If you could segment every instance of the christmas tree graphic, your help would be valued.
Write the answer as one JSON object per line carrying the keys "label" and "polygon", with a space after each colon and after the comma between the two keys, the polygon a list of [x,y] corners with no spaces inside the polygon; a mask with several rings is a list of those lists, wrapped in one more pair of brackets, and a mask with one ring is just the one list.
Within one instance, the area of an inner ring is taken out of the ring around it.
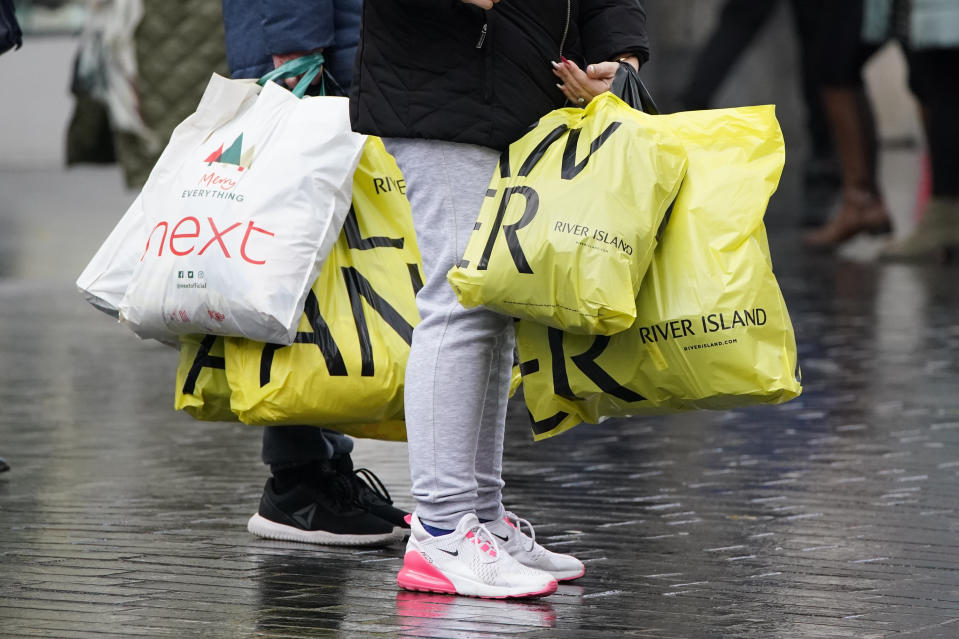
{"label": "christmas tree graphic", "polygon": [[255,147],[251,146],[244,151],[242,147],[243,134],[242,133],[224,150],[223,144],[215,151],[208,156],[205,161],[209,164],[215,163],[236,165],[240,171],[250,168],[252,161]]}

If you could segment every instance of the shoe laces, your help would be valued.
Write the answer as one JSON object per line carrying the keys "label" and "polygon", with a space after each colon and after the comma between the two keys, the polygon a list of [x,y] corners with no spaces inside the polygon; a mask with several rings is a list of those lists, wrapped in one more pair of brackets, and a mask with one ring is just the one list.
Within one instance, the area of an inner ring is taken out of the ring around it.
{"label": "shoe laces", "polygon": [[331,473],[322,477],[322,493],[326,495],[340,510],[346,510],[353,508],[358,499],[355,488],[347,477],[335,473]]}
{"label": "shoe laces", "polygon": [[530,533],[526,536],[530,539],[530,547],[526,551],[531,552],[536,548],[535,531],[532,525],[528,520],[521,518],[508,510],[505,515],[506,521],[521,533],[523,532],[522,527],[524,524]]}
{"label": "shoe laces", "polygon": [[383,482],[379,479],[377,475],[367,468],[358,468],[353,471],[353,475],[355,479],[362,487],[358,486],[361,492],[365,490],[373,494],[375,497],[392,505],[393,502],[388,491]]}
{"label": "shoe laces", "polygon": [[483,523],[477,523],[468,530],[465,535],[466,539],[477,545],[479,549],[494,558],[499,557],[500,548],[493,535]]}

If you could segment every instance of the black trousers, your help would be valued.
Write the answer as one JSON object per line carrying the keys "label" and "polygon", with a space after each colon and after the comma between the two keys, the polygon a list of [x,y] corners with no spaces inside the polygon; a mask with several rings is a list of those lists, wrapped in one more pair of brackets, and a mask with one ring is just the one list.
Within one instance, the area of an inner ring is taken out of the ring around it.
{"label": "black trousers", "polygon": [[338,432],[311,426],[270,426],[264,428],[261,458],[264,463],[270,465],[272,472],[314,461],[324,461],[348,455],[352,451],[354,443],[352,439]]}

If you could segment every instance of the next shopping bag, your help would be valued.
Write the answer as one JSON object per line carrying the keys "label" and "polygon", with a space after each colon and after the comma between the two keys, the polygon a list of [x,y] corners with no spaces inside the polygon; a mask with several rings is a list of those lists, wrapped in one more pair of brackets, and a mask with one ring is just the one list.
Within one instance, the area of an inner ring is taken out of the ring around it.
{"label": "next shopping bag", "polygon": [[394,159],[386,151],[380,138],[369,137],[353,179],[353,205],[337,241],[309,293],[292,345],[230,337],[190,336],[182,338],[175,405],[200,420],[236,420],[255,425],[303,424],[328,427],[353,436],[392,440],[405,440],[403,401],[405,370],[413,328],[419,321],[414,295],[422,284],[422,268],[403,180]]}
{"label": "next shopping bag", "polygon": [[651,258],[662,223],[686,171],[686,152],[674,133],[658,119],[632,108],[610,92],[594,98],[585,109],[569,108],[552,111],[503,154],[462,260],[448,273],[448,279],[464,307],[482,305],[508,315],[578,333],[611,335],[630,327],[636,316],[634,299]]}
{"label": "next shopping bag", "polygon": [[517,322],[516,332],[525,397],[537,440],[556,434],[584,421],[595,423],[608,416],[623,416],[689,409],[724,409],[762,403],[782,403],[801,394],[793,329],[771,263],[763,219],[768,200],[778,185],[785,158],[783,137],[771,106],[678,113],[659,117],[681,137],[688,153],[689,169],[636,301],[637,317],[633,327],[612,337],[574,335],[526,321]]}
{"label": "next shopping bag", "polygon": [[[352,177],[366,137],[351,132],[346,97],[299,97],[271,81],[261,88],[254,81],[228,80],[214,74],[195,113],[178,126],[129,214],[140,218],[120,247],[108,249],[132,253],[117,264],[133,270],[118,307],[120,318],[140,336],[167,340],[174,335],[196,333],[242,336],[257,340],[288,344],[294,340],[308,290],[335,241],[350,206]],[[319,59],[300,59],[296,64],[317,66]],[[81,280],[98,280],[87,272]]]}

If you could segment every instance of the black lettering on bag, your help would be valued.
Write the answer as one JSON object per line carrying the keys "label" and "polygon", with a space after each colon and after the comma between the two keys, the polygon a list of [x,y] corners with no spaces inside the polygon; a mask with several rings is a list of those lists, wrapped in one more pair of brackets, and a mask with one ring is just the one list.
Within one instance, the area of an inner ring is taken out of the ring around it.
{"label": "black lettering on bag", "polygon": [[[499,168],[500,178],[509,178],[511,174],[509,152],[508,146],[500,155]],[[488,190],[487,196],[491,197]]]}
{"label": "black lettering on bag", "polygon": [[569,383],[565,360],[565,354],[563,342],[563,331],[552,327],[547,328],[548,343],[551,357],[551,364],[555,395],[570,399],[578,399],[573,393]]}
{"label": "black lettering on bag", "polygon": [[529,414],[528,412],[532,430],[536,434],[543,434],[552,430],[561,424],[569,415],[568,413],[561,411],[550,417],[540,421],[535,420],[530,412]]}
{"label": "black lettering on bag", "polygon": [[[549,147],[564,135],[570,129],[564,124],[558,126],[547,134],[530,153],[523,163],[519,171],[518,176],[528,176],[532,170],[545,154]],[[574,155],[575,153],[575,144],[574,146]]]}
{"label": "black lettering on bag", "polygon": [[199,375],[203,368],[212,368],[225,370],[225,357],[209,355],[215,341],[220,337],[213,335],[205,335],[201,341],[199,347],[189,371],[185,379],[181,394],[188,395],[193,395],[195,390]]}
{"label": "black lettering on bag", "polygon": [[[544,434],[559,426],[569,415],[569,413],[561,411],[546,419],[538,421],[534,418],[531,412],[527,411],[533,432],[537,434]],[[550,347],[553,363],[564,361],[562,350],[562,332],[555,329],[550,329]],[[540,368],[539,358],[519,363],[520,372],[523,377],[539,372]],[[560,372],[556,370],[554,365],[554,389],[555,381],[558,373],[565,380],[565,368]],[[559,356],[555,355],[557,346],[559,350]],[[554,343],[557,338],[559,343]],[[556,335],[551,334],[554,330]]]}
{"label": "black lettering on bag", "polygon": [[520,273],[532,274],[533,270],[529,264],[523,251],[518,236],[516,232],[531,223],[539,208],[539,195],[530,187],[525,186],[521,187],[509,187],[503,199],[508,200],[514,192],[522,194],[526,200],[526,207],[520,220],[513,224],[503,225],[503,232],[514,263]]}
{"label": "black lettering on bag", "polygon": [[[344,360],[328,326],[320,313],[318,301],[314,292],[310,289],[305,302],[304,313],[313,332],[297,332],[293,343],[308,344],[313,344],[318,347],[324,358],[329,376],[344,376],[348,374]],[[268,343],[264,345],[261,356],[260,369],[260,388],[270,383],[272,366],[276,351],[287,347],[287,345]]]}
{"label": "black lettering on bag", "polygon": [[618,383],[601,367],[594,361],[604,352],[610,341],[610,336],[599,335],[594,338],[593,343],[587,351],[579,355],[570,358],[573,363],[592,381],[605,393],[627,402],[636,402],[643,401],[647,398],[634,391]]}
{"label": "black lettering on bag", "polygon": [[341,271],[344,278],[350,299],[352,312],[360,343],[362,365],[361,370],[361,376],[374,376],[374,365],[371,341],[362,302],[363,298],[380,316],[407,344],[411,344],[413,327],[384,298],[374,291],[368,280],[352,267],[341,267]]}
{"label": "black lettering on bag", "polygon": [[378,248],[389,248],[404,249],[404,237],[392,238],[380,236],[363,237],[359,227],[358,221],[355,210],[352,205],[344,221],[343,227],[343,231],[346,237],[348,247],[351,249],[362,250],[368,250]]}
{"label": "black lettering on bag", "polygon": [[591,142],[589,151],[587,155],[580,163],[576,163],[576,151],[579,137],[581,133],[581,129],[574,129],[570,131],[563,156],[561,174],[562,179],[571,180],[584,170],[593,154],[597,151],[623,123],[617,121],[611,123],[598,137]]}
{"label": "black lettering on bag", "polygon": [[[513,261],[520,273],[532,274],[533,272],[523,252],[516,232],[530,223],[537,213],[539,206],[539,197],[535,190],[527,186],[517,186],[504,189],[501,201],[495,218],[492,224],[487,242],[480,260],[477,264],[477,270],[487,270],[489,262],[500,228],[502,227]],[[514,224],[502,225],[510,199],[515,193],[524,196],[526,204],[524,212],[519,221]]]}
{"label": "black lettering on bag", "polygon": [[519,371],[521,376],[525,376],[533,374],[540,371],[540,364],[538,359],[534,359],[519,364]]}
{"label": "black lettering on bag", "polygon": [[[587,350],[579,355],[571,356],[570,359],[584,375],[600,388],[602,392],[627,402],[645,401],[645,397],[619,383],[595,361],[606,349],[610,341],[610,336],[597,335]],[[563,342],[563,332],[551,326],[548,330],[548,341],[552,363],[554,394],[569,399],[580,399],[573,393],[569,381],[565,361],[565,350]]]}
{"label": "black lettering on bag", "polygon": [[414,293],[414,297],[423,288],[424,282],[418,265],[414,263],[410,264],[407,264]]}

